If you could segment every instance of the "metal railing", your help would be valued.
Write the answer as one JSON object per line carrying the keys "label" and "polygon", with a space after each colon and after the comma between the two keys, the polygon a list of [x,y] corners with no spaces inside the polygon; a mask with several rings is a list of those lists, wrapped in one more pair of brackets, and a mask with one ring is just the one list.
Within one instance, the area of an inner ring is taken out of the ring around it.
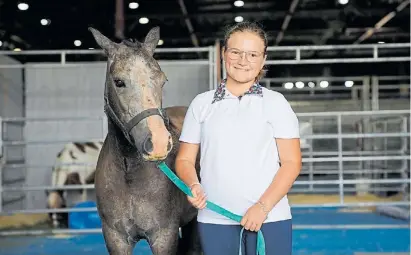
{"label": "metal railing", "polygon": [[[276,65],[281,64],[285,65],[292,64],[305,64],[356,63],[387,62],[396,62],[409,61],[410,59],[409,49],[411,44],[409,43],[390,43],[388,44],[372,44],[350,45],[319,45],[297,46],[271,46],[267,48],[267,51],[278,55],[276,55],[276,60],[267,60],[266,65]],[[278,58],[284,58],[288,57],[290,59],[277,59]],[[339,50],[338,54],[332,50]]]}
{"label": "metal railing", "polygon": [[[332,118],[336,120],[337,126],[337,132],[329,133],[314,134],[300,137],[304,139],[317,140],[323,140],[332,139],[337,140],[338,147],[337,151],[313,151],[307,155],[307,151],[303,155],[303,163],[304,167],[301,175],[307,174],[306,170],[307,164],[324,163],[334,163],[337,167],[332,170],[330,165],[321,167],[311,167],[310,176],[335,174],[339,176],[334,179],[320,179],[312,178],[308,180],[297,180],[294,185],[293,189],[298,193],[310,193],[309,190],[324,194],[330,191],[330,190],[320,186],[329,185],[339,186],[331,191],[331,193],[337,193],[339,197],[339,202],[320,204],[307,203],[305,204],[293,204],[290,206],[299,208],[312,207],[358,207],[382,205],[409,205],[409,201],[371,202],[365,202],[349,203],[344,200],[347,193],[355,192],[355,188],[348,191],[346,186],[362,184],[368,184],[379,185],[388,184],[407,185],[411,182],[408,178],[380,179],[375,178],[363,179],[349,179],[346,177],[351,175],[360,176],[364,171],[369,170],[373,171],[376,169],[347,169],[344,165],[345,162],[362,162],[396,160],[405,161],[409,161],[409,155],[398,153],[398,151],[392,151],[391,153],[374,151],[347,151],[343,150],[343,140],[348,139],[379,138],[386,138],[401,137],[405,139],[409,138],[410,134],[409,129],[401,132],[344,133],[343,128],[344,118],[353,118],[353,116],[360,119],[381,116],[389,116],[408,117],[410,113],[409,109],[399,111],[371,111],[349,112],[335,112],[303,113],[297,114],[300,120],[306,118]],[[71,120],[75,119],[79,121],[92,119],[101,121],[103,132],[106,132],[105,126],[105,116],[101,117],[81,118],[41,118],[37,119],[33,118],[29,119],[21,118],[3,118],[0,123],[3,128],[2,143],[4,154],[4,168],[24,168],[34,172],[36,168],[52,167],[57,165],[33,165],[29,162],[25,164],[7,164],[7,148],[31,145],[38,146],[50,144],[63,144],[74,141],[66,139],[43,141],[12,141],[3,139],[5,131],[8,131],[4,127],[9,123],[21,122],[26,123],[30,121],[42,121]],[[0,187],[0,193],[14,192],[18,191],[23,192],[53,190],[94,189],[94,184],[84,185],[70,185],[62,186],[32,185],[28,184],[29,185]],[[25,209],[9,211],[2,210],[1,214],[5,215],[13,213],[36,214],[40,213],[65,212],[79,212],[96,211],[95,207],[90,208],[30,209]],[[69,233],[73,231],[77,233],[88,232],[88,230],[51,230],[46,233]],[[42,230],[28,230],[28,233],[43,233]],[[309,186],[310,188],[297,189],[300,186]],[[383,172],[386,170],[379,168],[378,172]],[[85,139],[82,141],[88,141],[91,139]],[[49,156],[54,157],[55,153]],[[13,233],[23,233],[18,231]]]}
{"label": "metal railing", "polygon": [[[350,184],[365,183],[363,180],[348,180],[344,179],[344,174],[351,173],[355,173],[360,174],[362,169],[346,169],[342,166],[344,162],[354,162],[398,160],[409,160],[409,156],[401,151],[370,151],[347,151],[343,150],[343,139],[386,138],[402,137],[406,140],[410,135],[409,130],[404,130],[400,132],[384,132],[362,133],[343,133],[342,126],[344,117],[361,116],[368,117],[401,115],[404,119],[409,113],[408,109],[400,111],[379,111],[373,112],[369,111],[351,112],[339,112],[303,113],[297,114],[299,118],[328,117],[335,118],[337,123],[337,133],[304,135],[300,138],[312,140],[337,140],[338,147],[338,151],[313,151],[303,153],[303,164],[321,162],[335,162],[339,165],[337,169],[333,169],[329,166],[317,169],[311,167],[310,174],[323,174],[338,173],[338,179],[334,180],[318,180],[296,181],[295,185],[335,184],[339,184],[340,206],[348,205],[344,201],[344,184]],[[41,118],[37,119],[33,118],[29,119],[21,118],[3,118],[1,121],[4,135],[4,126],[11,122],[16,122],[70,120],[75,119],[79,121],[92,119],[101,121],[102,131],[103,137],[107,131],[104,126],[105,120],[105,116],[101,117],[79,118]],[[93,189],[94,185],[69,185],[60,187],[52,186],[29,186],[19,187],[2,187],[2,192],[19,191],[50,190],[54,190],[61,189],[66,190],[82,188],[89,189]],[[58,144],[65,145],[63,144],[75,141],[66,139],[41,140],[23,141],[9,141],[2,139],[3,152],[9,147],[16,146]],[[5,168],[24,168],[32,170],[39,168],[58,166],[56,164],[50,165],[12,164],[7,164],[7,153],[4,158],[5,162]],[[364,181],[377,184],[396,183],[409,183],[408,179],[378,180],[372,179]],[[31,212],[51,212],[54,210],[43,210],[39,209]],[[308,173],[303,168],[302,174]],[[27,211],[21,209],[20,213],[27,212]],[[385,170],[378,169],[379,173]],[[54,153],[49,156],[54,158]],[[82,141],[88,141],[91,139],[85,139]],[[71,209],[64,209],[68,211]]]}
{"label": "metal railing", "polygon": [[[313,77],[266,78],[262,79],[261,84],[267,88],[271,89],[275,88],[275,90],[285,95],[290,100],[317,100],[321,99],[336,100],[342,99],[351,100],[361,100],[363,91],[367,90],[371,90],[371,96],[375,104],[378,99],[402,98],[407,99],[410,97],[410,76],[351,76],[337,77],[315,76]],[[328,82],[327,87],[321,87],[320,82]],[[352,82],[352,86],[344,86],[344,82]],[[292,83],[292,88],[287,88],[286,83]],[[296,87],[298,83],[302,83],[302,87]],[[377,108],[373,110],[379,110]]]}
{"label": "metal railing", "polygon": [[[410,116],[410,110],[402,110],[400,111],[365,111],[298,113],[300,119],[332,118],[336,124],[334,132],[320,131],[300,138],[310,140],[311,146],[303,152],[303,168],[301,176],[309,175],[308,180],[300,179],[295,182],[292,192],[298,192],[337,193],[339,198],[338,202],[319,204],[308,203],[302,204],[292,204],[292,207],[359,207],[381,205],[409,205],[409,201],[373,202],[366,202],[348,203],[345,198],[346,194],[357,191],[355,185],[362,184],[372,184],[381,189],[383,184],[409,184],[410,180],[405,178],[351,179],[351,176],[360,176],[365,171],[376,171],[384,173],[390,172],[403,171],[403,169],[388,169],[380,168],[376,169],[361,167],[363,162],[378,161],[409,161],[409,156],[398,150],[387,150],[382,153],[375,150],[344,150],[344,141],[352,140],[401,137],[408,140],[410,133],[409,128],[401,132],[382,131],[356,132],[344,132],[345,120],[355,117],[362,118],[369,118],[379,116]],[[266,61],[267,65],[274,64],[278,65],[301,64],[344,63],[397,62],[410,60],[409,49],[411,44],[348,45],[326,46],[313,46],[269,47],[267,50],[291,59],[279,59]],[[6,118],[0,119],[0,127],[3,127],[0,143],[3,157],[3,168],[15,169],[22,168],[31,171],[40,168],[51,168],[56,165],[45,164],[19,163],[7,163],[7,148],[34,146],[56,145],[73,142],[73,139],[5,140],[3,134],[8,131],[5,126],[11,123],[26,123],[32,121],[63,121],[67,120],[88,121],[93,118],[62,118]],[[96,211],[95,207],[91,208],[37,209],[23,209],[7,211],[2,208],[2,194],[10,192],[23,192],[53,190],[94,189],[94,185],[68,185],[61,187],[46,185],[34,185],[30,183],[26,185],[2,187],[4,182],[0,182],[0,214],[24,213],[29,214],[60,212],[75,212]],[[59,56],[59,60],[54,63],[34,63],[38,66],[57,67],[65,67],[83,66],[82,62],[68,61],[69,55],[97,55],[102,54],[102,50],[80,50],[46,51],[24,51],[20,52],[0,51],[0,55],[54,55]],[[210,52],[210,57],[204,60],[192,60],[209,66],[209,88],[214,89],[217,83],[217,57],[218,49],[212,47],[181,49],[156,49],[157,53],[178,52]],[[84,233],[101,232],[98,228],[84,230],[39,230],[17,231],[1,231],[0,235],[16,234],[73,233]],[[316,144],[326,143],[332,139],[336,145],[336,150],[318,150]],[[345,51],[344,57],[334,58],[327,58],[332,55],[323,52],[336,49]],[[99,117],[93,119],[101,122],[103,138],[106,132],[106,117]],[[0,65],[0,68],[25,68],[27,64]],[[312,51],[323,51],[322,53],[315,55],[316,59],[310,58]],[[323,175],[335,175],[338,177],[331,179],[321,179]],[[174,61],[162,61],[167,65],[173,65]],[[351,162],[357,162],[357,168],[352,165],[345,166]],[[82,141],[89,141],[91,137],[85,137]],[[333,188],[325,187],[333,184]],[[55,157],[52,152],[49,157]],[[190,63],[190,59],[183,62]],[[282,54],[288,52],[292,54]]]}
{"label": "metal railing", "polygon": [[[409,50],[411,43],[388,43],[384,44],[372,44],[350,45],[318,45],[296,46],[269,46],[267,49],[268,52],[288,59],[266,60],[267,65],[280,64],[284,65],[293,64],[312,64],[335,63],[357,63],[380,62],[401,62],[410,60]],[[103,51],[99,49],[93,50],[41,50],[19,51],[0,51],[0,55],[60,55],[60,64],[66,65],[68,56],[73,55],[103,55]],[[207,46],[209,47],[181,48],[156,48],[155,53],[185,53],[189,52],[193,53],[214,51],[215,46]],[[14,65],[15,68],[19,68],[24,67],[24,65]],[[0,69],[5,67],[1,64]],[[4,68],[11,68],[9,65]],[[317,51],[317,55],[312,53]],[[335,57],[339,55],[343,57]]]}

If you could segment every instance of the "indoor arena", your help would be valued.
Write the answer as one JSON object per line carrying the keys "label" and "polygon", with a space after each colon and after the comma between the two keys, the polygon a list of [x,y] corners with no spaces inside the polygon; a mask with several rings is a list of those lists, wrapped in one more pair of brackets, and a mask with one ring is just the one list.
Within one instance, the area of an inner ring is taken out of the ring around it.
{"label": "indoor arena", "polygon": [[[217,88],[226,78],[226,27],[248,21],[259,23],[267,34],[266,58],[264,64],[265,76],[258,82],[263,88],[281,93],[290,104],[298,119],[302,160],[302,168],[288,195],[292,218],[292,255],[410,255],[410,0],[405,0],[175,0],[124,0],[102,1],[0,0],[0,255],[44,255],[123,254],[109,251],[102,230],[102,219],[97,208],[95,180],[99,180],[95,174],[99,159],[103,161],[105,140],[116,120],[110,120],[113,110],[107,104],[111,57],[109,42],[136,47],[136,56],[141,57],[140,46],[153,52],[153,60],[136,64],[136,79],[144,79],[146,65],[159,65],[166,78],[161,91],[161,107],[188,106],[197,95]],[[169,210],[168,204],[156,203],[170,194],[161,194],[162,183],[157,194],[145,192],[140,205],[133,205],[144,211],[147,206],[154,212]],[[135,241],[134,255],[173,255],[166,252],[153,252],[147,239]],[[148,222],[159,219],[143,213],[139,219],[125,219],[122,211],[118,221]],[[149,190],[144,183],[154,181],[147,179],[136,184],[136,189]],[[124,197],[109,198],[110,192],[99,200],[124,199]],[[159,28],[159,37],[152,36],[154,26]],[[159,169],[152,168],[158,176],[164,175]],[[180,237],[184,235],[181,228],[175,228]],[[244,59],[254,56],[246,52]],[[148,177],[135,175],[136,180]],[[118,89],[122,86],[113,78]],[[180,206],[177,202],[173,210]]]}

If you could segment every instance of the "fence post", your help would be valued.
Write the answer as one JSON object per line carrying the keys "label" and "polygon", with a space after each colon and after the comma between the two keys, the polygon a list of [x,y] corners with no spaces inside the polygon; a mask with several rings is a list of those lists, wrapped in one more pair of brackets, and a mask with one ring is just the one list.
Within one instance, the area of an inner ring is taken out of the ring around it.
{"label": "fence post", "polygon": [[371,76],[371,109],[374,111],[378,111],[380,107],[379,106],[379,80],[378,76]]}
{"label": "fence post", "polygon": [[2,212],[3,208],[3,182],[2,178],[3,174],[3,166],[5,162],[4,158],[3,139],[3,121],[1,115],[0,118],[0,212]]}
{"label": "fence post", "polygon": [[337,119],[338,139],[338,159],[339,157],[338,164],[338,169],[339,189],[339,193],[340,205],[344,204],[344,183],[343,156],[343,149],[342,130],[342,116],[341,114],[337,114]]}

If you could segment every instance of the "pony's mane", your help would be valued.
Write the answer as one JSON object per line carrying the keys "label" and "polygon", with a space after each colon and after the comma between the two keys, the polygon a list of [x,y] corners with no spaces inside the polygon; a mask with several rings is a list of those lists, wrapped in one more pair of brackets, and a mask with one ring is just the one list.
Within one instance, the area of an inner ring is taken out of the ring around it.
{"label": "pony's mane", "polygon": [[141,45],[141,43],[137,40],[133,38],[128,38],[130,39],[126,39],[122,40],[122,43],[127,46],[132,47],[140,47]]}

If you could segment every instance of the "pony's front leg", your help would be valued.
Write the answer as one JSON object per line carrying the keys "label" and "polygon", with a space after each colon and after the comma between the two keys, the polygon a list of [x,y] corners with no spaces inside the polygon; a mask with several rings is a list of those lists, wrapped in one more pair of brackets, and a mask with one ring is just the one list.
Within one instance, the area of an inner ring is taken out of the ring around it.
{"label": "pony's front leg", "polygon": [[129,244],[127,236],[118,233],[117,231],[106,226],[105,226],[103,222],[102,230],[108,252],[111,255],[132,255],[132,252],[135,245],[135,243]]}
{"label": "pony's front leg", "polygon": [[178,226],[173,226],[175,227],[163,228],[161,229],[149,236],[149,242],[153,255],[175,255],[177,254],[179,234],[179,230]]}

